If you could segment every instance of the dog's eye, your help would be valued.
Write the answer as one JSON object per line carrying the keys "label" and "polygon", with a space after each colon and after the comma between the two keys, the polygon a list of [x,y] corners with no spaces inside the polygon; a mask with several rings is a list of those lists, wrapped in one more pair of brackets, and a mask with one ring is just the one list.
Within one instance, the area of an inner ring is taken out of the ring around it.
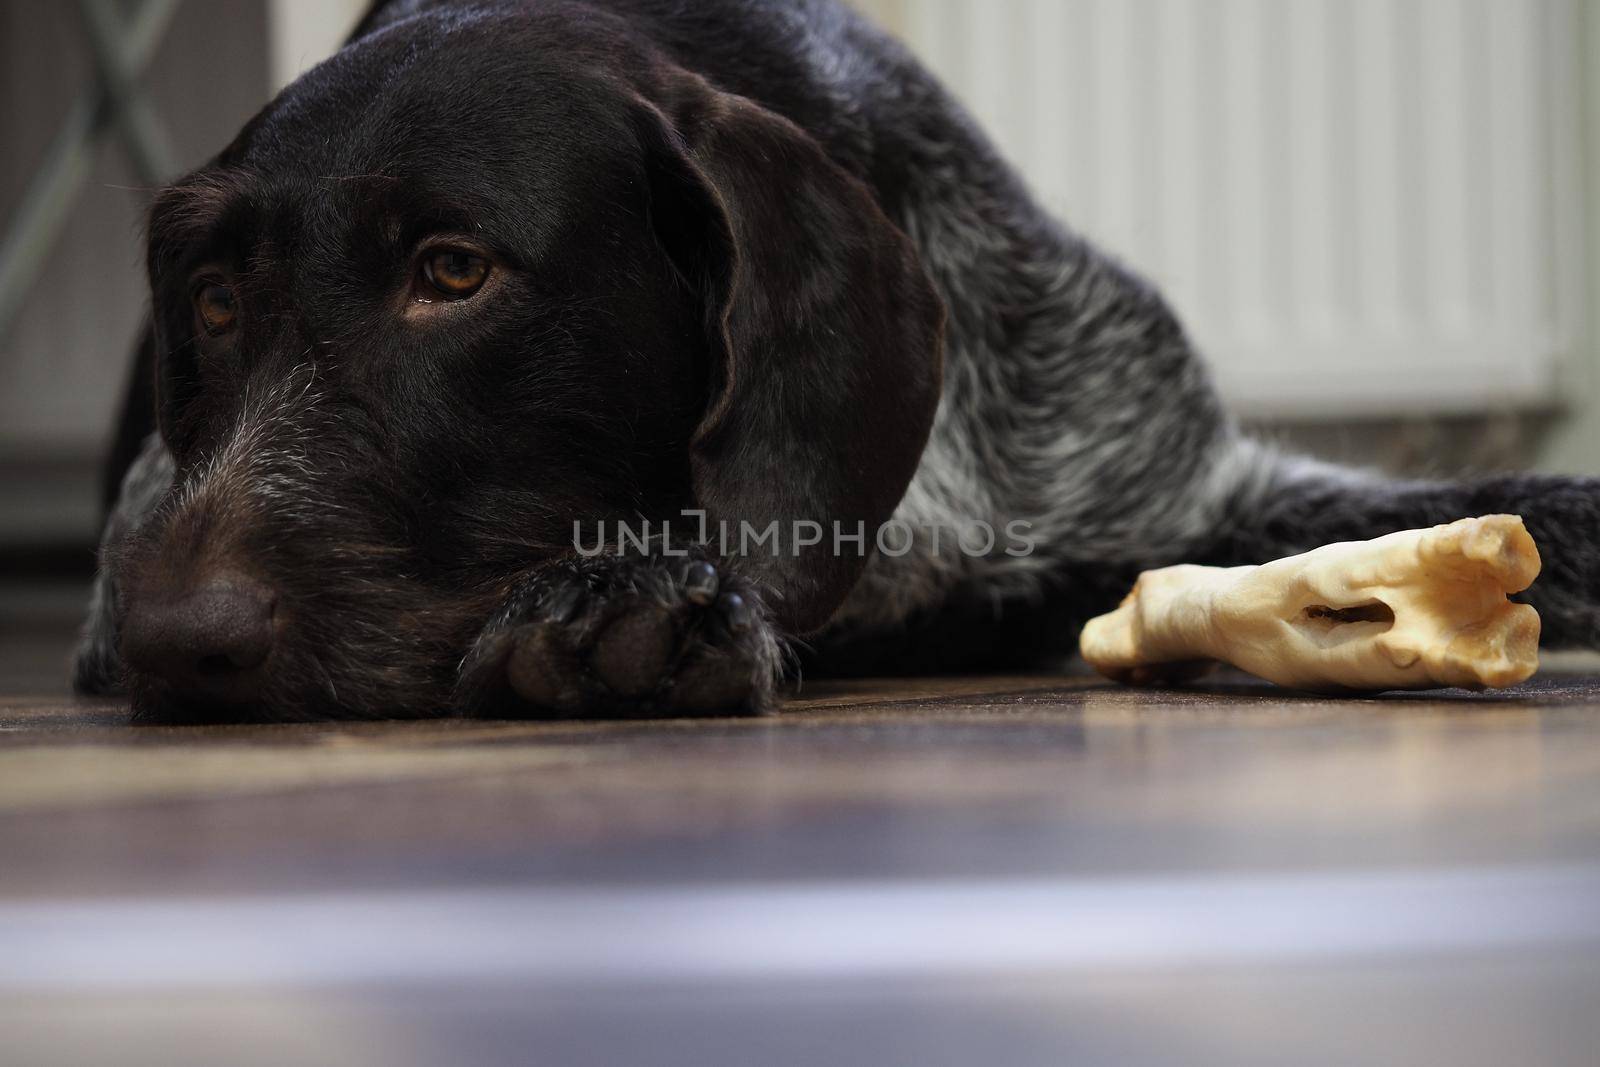
{"label": "dog's eye", "polygon": [[237,307],[231,288],[218,282],[209,282],[200,286],[195,292],[194,301],[197,313],[206,331],[213,334],[220,334],[232,328],[237,316]]}
{"label": "dog's eye", "polygon": [[449,299],[462,299],[473,295],[485,282],[489,273],[489,265],[486,259],[464,251],[447,249],[430,253],[423,261],[423,274],[429,285],[441,295]]}

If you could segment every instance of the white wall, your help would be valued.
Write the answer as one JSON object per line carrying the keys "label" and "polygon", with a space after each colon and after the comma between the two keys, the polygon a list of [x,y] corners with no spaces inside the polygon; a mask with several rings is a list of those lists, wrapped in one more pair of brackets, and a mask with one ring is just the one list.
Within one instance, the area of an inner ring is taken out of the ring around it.
{"label": "white wall", "polygon": [[1550,406],[1567,394],[1573,367],[1586,352],[1580,0],[899,0],[884,9],[910,43],[972,109],[1050,208],[1157,282],[1175,303],[1237,411],[1256,416],[1322,417],[1494,412]]}
{"label": "white wall", "polygon": [[1583,70],[1584,87],[1581,137],[1577,143],[1585,164],[1584,188],[1589,209],[1585,220],[1574,220],[1574,230],[1584,233],[1589,269],[1587,340],[1573,366],[1563,399],[1563,411],[1541,452],[1540,466],[1551,471],[1600,474],[1600,63],[1594,60],[1600,56],[1600,2],[1588,0],[1580,7],[1580,27],[1576,35],[1585,56],[1590,58]]}

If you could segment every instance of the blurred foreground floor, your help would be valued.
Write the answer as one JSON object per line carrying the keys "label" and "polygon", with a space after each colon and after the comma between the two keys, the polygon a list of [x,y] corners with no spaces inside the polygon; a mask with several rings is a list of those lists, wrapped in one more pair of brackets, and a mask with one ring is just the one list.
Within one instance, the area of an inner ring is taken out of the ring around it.
{"label": "blurred foreground floor", "polygon": [[1031,677],[810,685],[777,716],[753,720],[641,723],[436,722],[165,728],[128,726],[120,705],[0,697],[0,1062],[15,1064],[764,1064],[1103,1064],[1596,1063],[1600,1024],[1600,687],[1584,676],[1552,674],[1509,693],[1327,701],[1241,681],[1182,691],[1129,691],[1092,680]]}

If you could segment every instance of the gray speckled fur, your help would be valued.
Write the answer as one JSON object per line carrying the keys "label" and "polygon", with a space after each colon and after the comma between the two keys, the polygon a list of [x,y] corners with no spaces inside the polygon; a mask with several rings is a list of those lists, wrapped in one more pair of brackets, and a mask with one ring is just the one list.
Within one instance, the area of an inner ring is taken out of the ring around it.
{"label": "gray speckled fur", "polygon": [[[1041,579],[1071,565],[1119,562],[1142,565],[1179,559],[1200,549],[1228,510],[1244,506],[1269,480],[1272,457],[1239,434],[1175,317],[1150,286],[1046,214],[963,111],[920,70],[908,86],[903,71],[867,82],[886,94],[877,136],[902,141],[911,177],[897,219],[914,241],[948,309],[945,390],[931,442],[897,516],[915,525],[1027,521],[1039,547],[1030,557],[935,554],[927,536],[905,557],[878,556],[836,621],[845,626],[892,627],[910,613],[935,609],[953,593],[1003,600],[1036,597]],[[941,110],[938,137],[915,137],[925,126],[905,113]],[[892,44],[887,54],[910,63]]]}

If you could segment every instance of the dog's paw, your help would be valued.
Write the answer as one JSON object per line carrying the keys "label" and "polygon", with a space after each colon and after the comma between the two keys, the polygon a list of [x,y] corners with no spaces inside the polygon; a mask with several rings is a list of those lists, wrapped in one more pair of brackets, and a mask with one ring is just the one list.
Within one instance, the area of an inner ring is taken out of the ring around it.
{"label": "dog's paw", "polygon": [[514,592],[503,611],[484,631],[462,671],[463,702],[489,712],[554,716],[621,716],[757,713],[768,709],[782,661],[781,645],[758,589],[707,558],[607,557],[562,561],[532,577]]}

